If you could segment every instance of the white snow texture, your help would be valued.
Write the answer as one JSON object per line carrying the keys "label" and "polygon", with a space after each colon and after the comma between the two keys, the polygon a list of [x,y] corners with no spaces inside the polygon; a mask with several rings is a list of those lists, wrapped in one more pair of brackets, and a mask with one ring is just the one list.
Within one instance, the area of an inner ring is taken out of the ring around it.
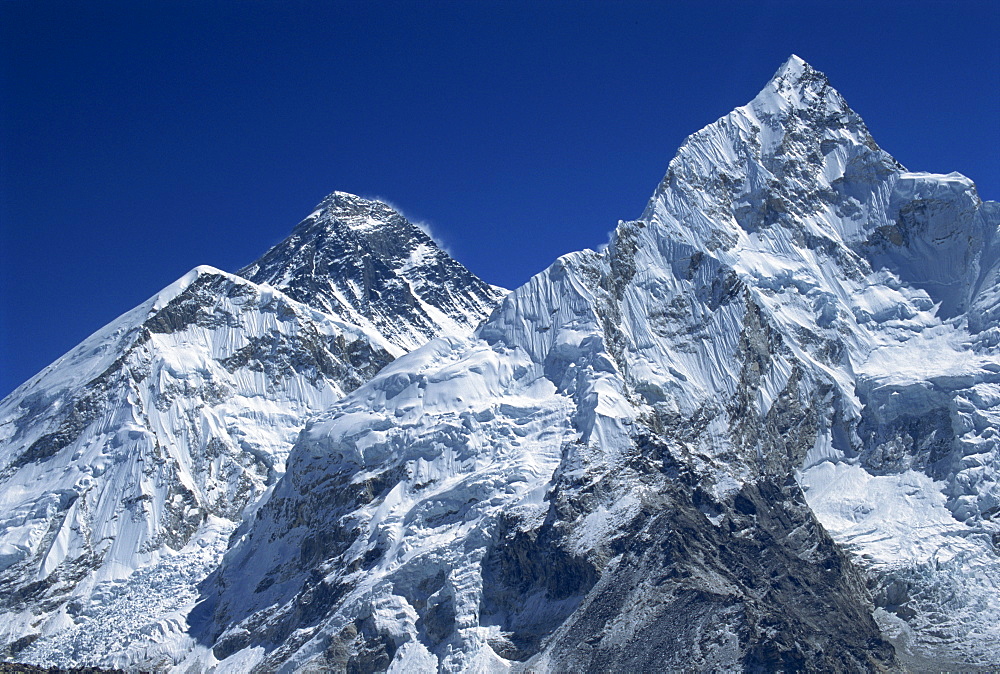
{"label": "white snow texture", "polygon": [[[821,73],[792,56],[754,100],[686,139],[639,219],[619,223],[606,250],[566,254],[492,308],[500,293],[465,302],[466,320],[428,302],[435,338],[415,319],[392,334],[392,307],[367,312],[336,282],[312,308],[293,292],[301,264],[270,272],[266,256],[241,277],[202,267],[90,338],[15,392],[0,407],[0,560],[5,586],[21,593],[0,615],[0,642],[38,635],[14,658],[46,664],[92,664],[242,672],[250,670],[304,671],[329,665],[336,644],[358,638],[392,643],[379,667],[395,672],[560,669],[544,644],[526,665],[504,656],[509,637],[484,603],[484,563],[502,521],[515,513],[525,532],[542,525],[556,480],[621,470],[634,456],[638,434],[651,433],[681,450],[720,499],[764,475],[794,475],[817,519],[872,580],[878,620],[903,657],[978,667],[1000,664],[1000,453],[1000,206],[980,199],[965,176],[909,172],[876,145],[862,122]],[[610,493],[568,529],[574,553],[586,557],[639,509],[643,484]],[[575,608],[534,597],[530,610],[542,616],[568,616]],[[417,247],[397,270],[419,268],[431,249]],[[348,224],[359,237],[381,220],[358,216]],[[179,299],[211,296],[186,313]],[[199,600],[202,625],[187,617]]]}

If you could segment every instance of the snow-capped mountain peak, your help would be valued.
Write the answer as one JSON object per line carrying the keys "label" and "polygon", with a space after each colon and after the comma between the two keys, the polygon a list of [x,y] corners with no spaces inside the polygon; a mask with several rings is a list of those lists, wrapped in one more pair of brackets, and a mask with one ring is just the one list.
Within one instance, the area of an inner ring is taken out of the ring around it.
{"label": "snow-capped mountain peak", "polygon": [[[865,125],[820,73],[792,57],[754,100],[688,138],[638,221],[620,222],[606,250],[568,254],[509,295],[472,338],[437,341],[400,359],[323,415],[303,433],[289,460],[289,470],[205,588],[197,635],[205,660],[225,669],[392,669],[404,671],[727,669],[880,669],[899,664],[875,621],[864,578],[821,526],[822,521],[874,577],[881,623],[891,637],[912,628],[913,655],[943,665],[991,662],[1000,624],[1000,594],[987,588],[1000,563],[990,538],[998,480],[996,351],[973,346],[962,311],[982,293],[982,266],[996,269],[981,233],[998,229],[997,210],[979,203],[960,177],[908,173],[873,141]],[[884,543],[926,524],[929,546]],[[948,621],[934,612],[951,588]],[[929,567],[928,548],[939,551],[940,574]]]}
{"label": "snow-capped mountain peak", "polygon": [[[0,598],[9,650],[48,664],[87,662],[182,671],[646,671],[650,670],[887,671],[905,664],[936,670],[984,668],[1000,661],[1000,526],[1000,244],[1000,207],[980,200],[964,176],[908,172],[874,142],[861,119],[819,72],[793,55],[753,100],[686,139],[639,220],[620,222],[605,250],[566,254],[496,304],[501,293],[470,275],[388,204],[334,192],[281,243],[236,276],[198,269],[99,336],[112,347],[82,346],[69,361],[113,373],[103,378],[42,375],[0,409],[13,455],[2,497]],[[16,443],[48,432],[50,441],[27,453]],[[135,336],[135,347],[115,361],[107,353]],[[154,605],[155,620],[136,619],[142,600]],[[48,426],[24,421],[44,410]],[[244,503],[240,518],[223,504]]]}
{"label": "snow-capped mountain peak", "polygon": [[335,191],[320,202],[314,211],[307,219],[321,220],[329,225],[335,222],[341,223],[356,231],[367,231],[374,228],[395,228],[399,230],[409,230],[405,218],[391,206],[378,199],[369,199],[341,191]]}
{"label": "snow-capped mountain peak", "polygon": [[831,86],[825,74],[816,70],[797,55],[791,55],[750,104],[764,110],[764,104],[769,103],[773,105],[771,112],[814,106],[821,100],[826,109],[846,111],[848,107],[845,101]]}
{"label": "snow-capped mountain peak", "polygon": [[400,354],[417,346],[439,333],[460,334],[475,328],[484,314],[490,310],[507,291],[486,284],[449,256],[425,232],[386,203],[336,191],[321,202],[312,213],[293,230],[292,234],[238,274],[255,282],[273,285],[297,300],[354,324],[365,325],[385,335]]}
{"label": "snow-capped mountain peak", "polygon": [[[168,634],[178,637],[198,583],[214,568],[235,525],[282,473],[289,450],[306,421],[367,380],[397,356],[435,336],[468,334],[491,312],[502,292],[480,281],[387,205],[335,192],[289,238],[253,265],[256,281],[201,265],[105,327],[0,402],[0,643],[9,657],[67,664],[84,652],[90,661],[126,665],[140,657],[156,664],[156,641]],[[134,639],[125,651],[118,649],[122,638]]]}

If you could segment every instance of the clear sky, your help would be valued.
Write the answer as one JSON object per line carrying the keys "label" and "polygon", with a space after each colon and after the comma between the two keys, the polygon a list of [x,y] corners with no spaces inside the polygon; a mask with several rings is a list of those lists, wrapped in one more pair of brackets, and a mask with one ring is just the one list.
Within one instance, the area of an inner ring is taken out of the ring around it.
{"label": "clear sky", "polygon": [[278,242],[333,189],[384,198],[429,226],[459,260],[489,282],[515,288],[564,252],[601,245],[619,219],[637,218],[684,137],[750,100],[792,52],[823,71],[865,121],[878,142],[911,170],[959,171],[977,181],[982,198],[1000,200],[1000,2],[925,1],[569,2],[549,1],[373,2],[161,0],[140,2],[4,0],[0,3],[0,397],[89,335],[201,263],[235,272]]}

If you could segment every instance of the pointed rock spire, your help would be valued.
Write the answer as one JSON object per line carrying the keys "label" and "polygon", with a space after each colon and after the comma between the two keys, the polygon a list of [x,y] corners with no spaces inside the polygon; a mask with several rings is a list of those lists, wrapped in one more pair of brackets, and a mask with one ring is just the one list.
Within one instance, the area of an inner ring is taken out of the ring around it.
{"label": "pointed rock spire", "polygon": [[774,77],[796,78],[807,72],[816,72],[809,64],[796,54],[792,54],[780,67]]}
{"label": "pointed rock spire", "polygon": [[324,199],[308,217],[295,227],[291,235],[237,274],[254,282],[274,286],[294,299],[347,322],[374,328],[404,353],[443,333],[464,333],[473,330],[494,308],[506,292],[484,282],[440,248],[427,233],[385,202],[336,191]]}
{"label": "pointed rock spire", "polygon": [[754,110],[766,114],[780,113],[793,109],[804,109],[820,103],[823,110],[830,113],[852,113],[846,101],[830,84],[826,76],[821,72],[813,68],[801,58],[793,54],[782,65],[751,103]]}

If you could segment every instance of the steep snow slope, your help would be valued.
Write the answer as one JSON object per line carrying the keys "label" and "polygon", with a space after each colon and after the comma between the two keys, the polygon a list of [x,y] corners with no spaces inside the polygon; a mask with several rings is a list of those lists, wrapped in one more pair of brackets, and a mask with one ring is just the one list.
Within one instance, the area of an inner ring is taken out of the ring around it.
{"label": "steep snow slope", "polygon": [[[329,257],[336,246],[411,250],[404,266],[390,267],[361,252],[354,259],[365,266],[366,299],[351,295],[335,308],[302,304],[273,286],[201,266],[97,333],[0,402],[0,639],[8,658],[63,666],[75,663],[157,666],[184,644],[185,615],[196,595],[195,587],[218,562],[234,525],[283,472],[286,456],[306,420],[367,380],[398,355],[434,334],[462,334],[484,318],[500,295],[449,258],[417,228],[383,204],[336,193],[292,233],[300,249]],[[340,241],[345,202],[370,214],[366,222],[374,244],[359,231]],[[286,272],[279,281],[286,289],[321,281],[325,269],[300,270],[294,260],[284,260]],[[386,292],[384,288],[404,288],[426,278],[439,278],[441,296],[427,293],[416,303]],[[282,268],[281,245],[263,258],[270,269]],[[453,283],[469,284],[460,292],[451,292]]]}
{"label": "steep snow slope", "polygon": [[821,74],[793,56],[754,100],[687,139],[639,221],[619,223],[607,250],[566,255],[507,298],[473,338],[438,340],[400,359],[307,427],[290,455],[288,471],[252,521],[243,523],[221,567],[206,584],[192,627],[199,644],[184,664],[218,664],[221,671],[326,668],[453,671],[708,668],[861,670],[897,663],[872,616],[875,599],[882,627],[911,656],[932,664],[983,666],[1000,662],[997,526],[997,301],[999,209],[979,200],[968,178],[908,172],[875,144],[863,123]]}

